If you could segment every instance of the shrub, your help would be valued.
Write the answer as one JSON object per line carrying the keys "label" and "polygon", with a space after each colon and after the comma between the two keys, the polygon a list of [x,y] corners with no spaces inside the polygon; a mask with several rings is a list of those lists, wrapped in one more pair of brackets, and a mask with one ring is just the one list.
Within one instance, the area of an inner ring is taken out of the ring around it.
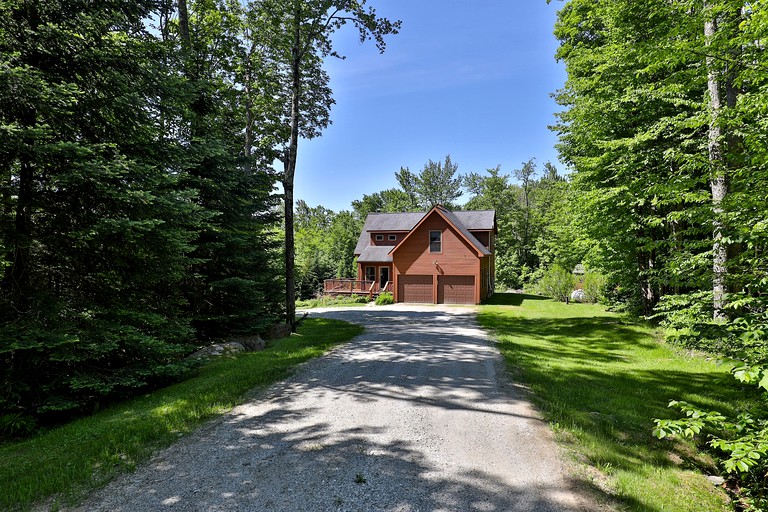
{"label": "shrub", "polygon": [[[686,416],[680,419],[654,419],[656,426],[653,430],[653,435],[660,439],[679,437],[694,438],[701,435],[707,439],[707,443],[719,456],[719,464],[731,478],[737,481],[742,504],[750,511],[764,511],[768,505],[768,484],[765,477],[768,466],[768,395],[762,394],[763,407],[740,413],[734,417],[727,417],[717,411],[704,411],[686,402],[674,400],[668,406],[677,409]],[[761,366],[740,365],[734,368],[731,373],[738,380],[744,383],[753,385],[763,391],[768,390],[768,369]]]}
{"label": "shrub", "polygon": [[394,299],[392,293],[388,292],[384,292],[377,297],[375,301],[376,306],[377,305],[385,305],[392,304],[394,303]]}
{"label": "shrub", "polygon": [[558,265],[554,265],[545,272],[534,288],[537,293],[547,296],[559,301],[566,302],[570,297],[570,295],[574,288],[575,280],[572,273]]}
{"label": "shrub", "polygon": [[585,273],[582,279],[582,288],[585,294],[587,302],[598,303],[604,298],[605,294],[604,293],[607,281],[606,277],[602,274],[590,271]]}
{"label": "shrub", "polygon": [[321,296],[317,298],[305,300],[296,300],[296,308],[313,308],[320,307],[339,306],[357,304],[365,304],[369,302],[368,297],[364,295],[359,295],[353,294],[349,296]]}

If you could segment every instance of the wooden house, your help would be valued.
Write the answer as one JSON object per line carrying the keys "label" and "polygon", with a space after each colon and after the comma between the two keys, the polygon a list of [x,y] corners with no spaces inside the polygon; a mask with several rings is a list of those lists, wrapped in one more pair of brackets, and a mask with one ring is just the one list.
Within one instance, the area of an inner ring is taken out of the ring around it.
{"label": "wooden house", "polygon": [[392,291],[396,302],[477,304],[494,292],[496,222],[495,211],[450,211],[439,204],[426,213],[373,213],[368,215],[355,250],[358,263],[357,283],[372,294],[382,291]]}

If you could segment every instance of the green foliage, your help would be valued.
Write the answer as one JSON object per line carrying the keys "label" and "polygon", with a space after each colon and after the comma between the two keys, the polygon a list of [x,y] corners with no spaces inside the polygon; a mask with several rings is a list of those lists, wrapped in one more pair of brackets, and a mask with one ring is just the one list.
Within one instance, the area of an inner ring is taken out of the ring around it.
{"label": "green foliage", "polygon": [[311,208],[302,200],[297,200],[295,219],[296,231],[295,235],[296,251],[296,290],[299,298],[305,300],[316,296],[322,292],[324,279],[355,277],[358,270],[354,257],[354,251],[362,225],[351,213],[344,211],[336,213],[321,206]]}
{"label": "green foliage", "polygon": [[765,392],[768,388],[768,370],[761,366],[740,365],[733,368],[731,372],[737,381],[760,388],[763,393],[760,406],[748,410],[726,415],[716,411],[708,411],[681,400],[671,400],[669,407],[677,409],[685,415],[681,419],[656,419],[653,435],[660,439],[680,437],[705,439],[709,447],[719,454],[719,462],[724,471],[738,481],[740,487],[744,488],[742,500],[749,504],[748,510],[761,511],[768,507],[767,485],[764,478],[768,465],[768,396]]}
{"label": "green foliage", "polygon": [[558,265],[555,265],[546,270],[541,278],[535,285],[536,292],[540,294],[562,302],[568,301],[575,285],[575,279],[572,273],[568,270],[563,268]]}
{"label": "green foliage", "polygon": [[366,305],[369,301],[367,296],[352,294],[351,295],[323,296],[317,298],[304,300],[299,300],[295,303],[297,308],[311,308],[324,307],[345,306]]}
{"label": "green foliage", "polygon": [[381,293],[376,299],[375,302],[376,305],[385,305],[394,304],[394,298],[392,293],[388,292]]}
{"label": "green foliage", "polygon": [[607,285],[607,280],[605,276],[597,272],[587,271],[581,278],[581,287],[585,294],[587,302],[598,303],[604,299],[605,295],[605,289]]}
{"label": "green foliage", "polygon": [[19,413],[0,415],[0,439],[5,438],[12,438],[18,436],[26,436],[34,432],[36,427],[36,423],[33,417]]}
{"label": "green foliage", "polygon": [[56,422],[179,378],[190,369],[183,357],[203,338],[258,331],[279,316],[281,308],[272,291],[279,283],[274,227],[273,175],[266,171],[274,156],[268,143],[254,135],[253,146],[244,151],[243,126],[249,91],[238,64],[245,53],[243,12],[234,4],[190,3],[191,36],[186,40],[164,4],[139,0],[106,5],[89,3],[7,2],[0,5],[0,189],[0,416]]}
{"label": "green foliage", "polygon": [[402,168],[395,175],[402,190],[409,199],[409,206],[408,211],[427,211],[439,204],[444,206],[450,210],[458,208],[454,201],[461,196],[462,177],[456,174],[458,170],[458,165],[453,163],[449,155],[447,155],[444,162],[436,162],[429,160],[418,174],[414,174],[407,168]]}
{"label": "green foliage", "polygon": [[464,208],[469,209],[494,209],[497,215],[498,235],[496,242],[496,281],[503,288],[521,288],[540,278],[549,265],[558,264],[567,268],[572,268],[583,260],[591,245],[583,236],[573,214],[575,197],[568,182],[558,174],[551,162],[544,165],[545,173],[536,180],[536,163],[531,159],[513,173],[520,185],[510,183],[510,175],[502,173],[501,168],[488,169],[486,175],[471,173],[463,177],[464,184],[471,196]]}

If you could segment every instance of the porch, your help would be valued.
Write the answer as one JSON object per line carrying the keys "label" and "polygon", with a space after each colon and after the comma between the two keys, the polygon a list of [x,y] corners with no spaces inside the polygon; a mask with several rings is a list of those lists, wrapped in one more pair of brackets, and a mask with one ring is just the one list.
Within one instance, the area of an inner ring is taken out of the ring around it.
{"label": "porch", "polygon": [[323,293],[326,295],[350,295],[354,294],[361,295],[367,295],[371,301],[375,297],[384,292],[393,292],[393,281],[387,281],[382,287],[378,281],[347,279],[329,279],[324,281],[324,286]]}

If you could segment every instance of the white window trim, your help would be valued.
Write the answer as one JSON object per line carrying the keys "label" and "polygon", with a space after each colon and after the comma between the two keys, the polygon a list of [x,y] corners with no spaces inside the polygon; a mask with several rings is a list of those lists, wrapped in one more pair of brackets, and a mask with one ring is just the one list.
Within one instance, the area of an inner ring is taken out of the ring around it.
{"label": "white window trim", "polygon": [[397,236],[395,235],[390,234],[389,236],[388,234],[388,240],[391,241],[395,241],[397,240]]}
{"label": "white window trim", "polygon": [[383,241],[384,239],[384,235],[382,234],[376,234],[375,237],[375,241]]}

